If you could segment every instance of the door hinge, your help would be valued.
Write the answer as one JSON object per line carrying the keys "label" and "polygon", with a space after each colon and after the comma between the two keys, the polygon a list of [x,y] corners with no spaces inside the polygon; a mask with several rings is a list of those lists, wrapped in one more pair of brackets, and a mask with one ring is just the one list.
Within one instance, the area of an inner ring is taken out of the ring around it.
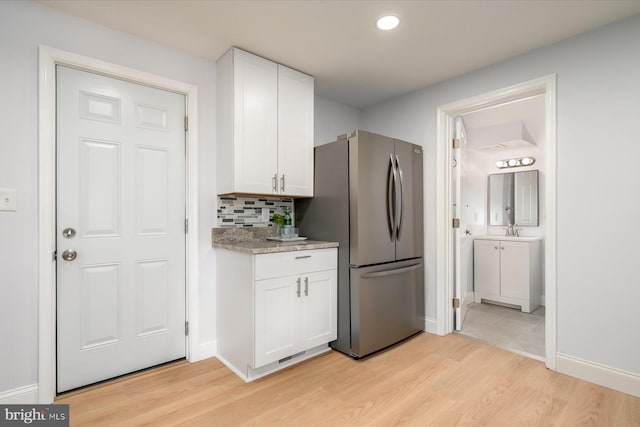
{"label": "door hinge", "polygon": [[460,219],[458,218],[453,218],[452,221],[452,228],[460,228]]}
{"label": "door hinge", "polygon": [[455,149],[459,149],[461,145],[460,139],[458,138],[454,138],[452,141],[452,148]]}
{"label": "door hinge", "polygon": [[188,116],[185,116],[184,119],[184,130],[187,131],[188,131]]}
{"label": "door hinge", "polygon": [[57,251],[53,251],[52,254],[52,259],[53,261],[57,261]]}
{"label": "door hinge", "polygon": [[186,235],[188,232],[188,219],[185,219],[184,222],[184,229]]}
{"label": "door hinge", "polygon": [[189,322],[187,321],[185,321],[185,336],[188,336],[189,334]]}
{"label": "door hinge", "polygon": [[453,298],[453,308],[455,309],[460,307],[460,302],[459,298]]}

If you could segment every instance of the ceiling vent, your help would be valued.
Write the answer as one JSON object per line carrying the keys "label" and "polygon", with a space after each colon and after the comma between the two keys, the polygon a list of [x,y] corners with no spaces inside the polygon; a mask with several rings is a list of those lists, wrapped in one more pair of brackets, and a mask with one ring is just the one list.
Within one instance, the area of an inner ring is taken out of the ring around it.
{"label": "ceiling vent", "polygon": [[475,128],[467,128],[467,142],[470,149],[485,151],[492,151],[528,147],[535,146],[536,144],[522,121],[517,121],[504,124]]}

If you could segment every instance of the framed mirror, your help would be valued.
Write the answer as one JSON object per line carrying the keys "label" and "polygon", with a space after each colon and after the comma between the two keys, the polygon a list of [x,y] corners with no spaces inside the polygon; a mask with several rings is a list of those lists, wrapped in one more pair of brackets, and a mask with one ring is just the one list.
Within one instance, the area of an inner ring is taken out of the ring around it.
{"label": "framed mirror", "polygon": [[489,175],[488,187],[488,203],[489,225],[504,226],[515,223],[519,226],[539,226],[538,215],[539,210],[538,203],[538,170],[526,171]]}

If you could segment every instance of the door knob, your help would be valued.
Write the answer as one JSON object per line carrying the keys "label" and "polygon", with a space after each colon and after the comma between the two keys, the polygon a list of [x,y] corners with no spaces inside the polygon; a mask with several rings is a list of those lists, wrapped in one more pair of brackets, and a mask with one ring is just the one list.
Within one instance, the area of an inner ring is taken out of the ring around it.
{"label": "door knob", "polygon": [[71,228],[65,228],[62,232],[63,237],[67,238],[68,239],[73,238],[76,234],[76,233],[75,229]]}
{"label": "door knob", "polygon": [[64,250],[62,254],[62,258],[66,261],[72,261],[76,259],[77,257],[77,252],[74,250]]}

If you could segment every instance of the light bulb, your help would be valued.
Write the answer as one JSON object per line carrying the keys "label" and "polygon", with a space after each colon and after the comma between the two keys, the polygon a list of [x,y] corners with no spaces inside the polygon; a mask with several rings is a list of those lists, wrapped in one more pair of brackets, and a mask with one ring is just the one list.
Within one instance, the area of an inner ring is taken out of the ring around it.
{"label": "light bulb", "polygon": [[399,25],[399,18],[396,16],[391,15],[387,15],[380,18],[377,22],[377,28],[381,30],[386,31],[394,29]]}

